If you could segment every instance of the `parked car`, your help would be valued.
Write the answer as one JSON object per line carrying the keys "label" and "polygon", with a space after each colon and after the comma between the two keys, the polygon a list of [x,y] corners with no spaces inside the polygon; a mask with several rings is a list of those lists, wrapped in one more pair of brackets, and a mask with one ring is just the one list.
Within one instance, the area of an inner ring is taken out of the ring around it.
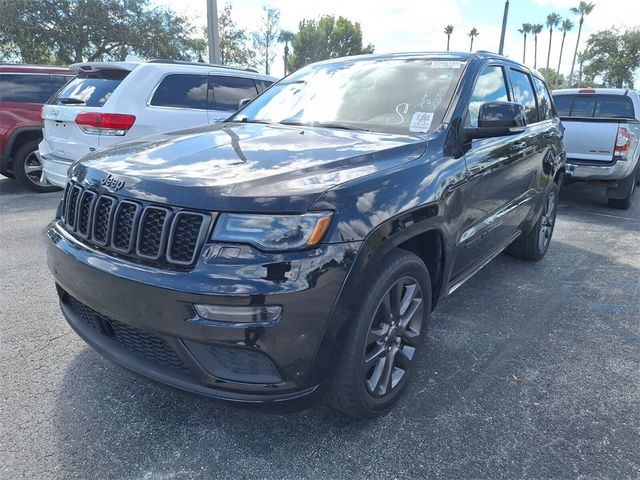
{"label": "parked car", "polygon": [[51,99],[43,109],[44,138],[39,147],[46,177],[54,185],[65,187],[68,167],[75,161],[90,153],[110,146],[116,143],[155,134],[220,122],[237,110],[241,100],[254,97],[277,80],[252,71],[198,63],[158,60],[144,62],[92,62],[70,65],[78,76]]}
{"label": "parked car", "polygon": [[404,391],[419,359],[433,308],[505,249],[520,259],[541,260],[550,245],[565,162],[561,125],[542,77],[520,64],[492,53],[414,53],[349,57],[309,65],[285,78],[221,124],[125,143],[91,155],[74,165],[56,218],[48,229],[48,265],[54,276],[63,313],[76,332],[102,354],[132,370],[181,389],[238,402],[276,402],[326,391],[333,406],[357,418],[370,418],[387,412]]}
{"label": "parked car", "polygon": [[567,153],[566,182],[581,181],[597,182],[606,186],[609,206],[620,209],[628,209],[632,202],[637,182],[640,178],[639,158],[640,154],[640,94],[634,90],[605,88],[557,89],[552,93],[560,117],[566,130],[564,137]]}
{"label": "parked car", "polygon": [[31,190],[42,192],[58,189],[50,185],[42,174],[42,167],[38,153],[38,145],[42,138],[42,127],[41,112],[42,106],[55,92],[72,78],[73,74],[68,68],[19,64],[0,64],[0,174],[11,178],[15,178]]}

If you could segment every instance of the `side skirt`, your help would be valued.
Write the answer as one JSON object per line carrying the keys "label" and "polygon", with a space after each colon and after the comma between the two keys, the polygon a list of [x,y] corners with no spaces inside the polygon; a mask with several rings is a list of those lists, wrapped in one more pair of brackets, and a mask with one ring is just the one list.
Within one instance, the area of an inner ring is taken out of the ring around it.
{"label": "side skirt", "polygon": [[516,238],[520,236],[521,232],[518,230],[510,235],[507,239],[500,243],[492,250],[479,260],[466,271],[462,273],[448,283],[446,296],[450,295],[472,277],[492,260],[508,247]]}

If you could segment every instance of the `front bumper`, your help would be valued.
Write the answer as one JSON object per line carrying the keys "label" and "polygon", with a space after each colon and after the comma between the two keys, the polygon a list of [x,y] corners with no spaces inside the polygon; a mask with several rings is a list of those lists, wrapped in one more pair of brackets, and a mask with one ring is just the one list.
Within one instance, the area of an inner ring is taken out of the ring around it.
{"label": "front bumper", "polygon": [[565,175],[570,179],[585,181],[615,181],[625,179],[634,172],[638,158],[626,160],[618,160],[611,164],[602,166],[598,165],[589,164],[574,162],[570,159],[567,159],[566,170]]}
{"label": "front bumper", "polygon": [[45,154],[40,153],[40,157],[44,173],[49,183],[58,187],[63,188],[66,186],[67,178],[67,173],[73,162],[72,160],[63,158],[49,153]]}
{"label": "front bumper", "polygon": [[[54,222],[47,229],[48,263],[58,286],[62,311],[72,328],[88,343],[103,355],[133,371],[181,389],[221,399],[244,402],[271,402],[292,399],[312,393],[326,378],[326,367],[318,361],[321,344],[335,304],[359,246],[360,242],[325,245],[311,251],[280,255],[265,264],[264,253],[254,260],[242,255],[233,262],[226,259],[202,258],[191,271],[171,271],[125,261],[83,245]],[[194,316],[193,304],[238,305],[281,305],[283,310],[282,318],[271,326],[206,325],[190,322]]]}

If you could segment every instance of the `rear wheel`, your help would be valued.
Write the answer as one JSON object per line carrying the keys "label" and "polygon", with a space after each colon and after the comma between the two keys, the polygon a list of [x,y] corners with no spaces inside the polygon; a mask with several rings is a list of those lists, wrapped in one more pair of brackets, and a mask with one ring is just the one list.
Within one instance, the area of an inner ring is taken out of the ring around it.
{"label": "rear wheel", "polygon": [[546,193],[545,201],[542,211],[538,220],[531,231],[515,240],[509,247],[508,252],[515,257],[528,260],[539,261],[544,257],[548,248],[553,234],[557,212],[559,188],[557,184],[553,183]]}
{"label": "rear wheel", "polygon": [[430,318],[431,304],[431,284],[427,269],[421,259],[414,254],[403,250],[395,250],[386,257],[374,276],[375,280],[367,292],[344,336],[341,340],[339,360],[329,384],[329,401],[334,407],[350,416],[361,419],[370,419],[387,413],[398,400],[406,387],[415,369],[423,344]]}
{"label": "rear wheel", "polygon": [[59,188],[50,184],[46,179],[43,169],[38,150],[39,139],[27,141],[22,146],[18,148],[13,158],[13,170],[16,179],[32,191],[43,193],[59,190]]}
{"label": "rear wheel", "polygon": [[618,189],[621,191],[617,193],[616,197],[622,197],[620,198],[615,198],[609,197],[608,200],[608,205],[613,208],[625,210],[631,207],[635,193],[638,176],[640,173],[640,168],[638,171],[627,178],[621,181]]}

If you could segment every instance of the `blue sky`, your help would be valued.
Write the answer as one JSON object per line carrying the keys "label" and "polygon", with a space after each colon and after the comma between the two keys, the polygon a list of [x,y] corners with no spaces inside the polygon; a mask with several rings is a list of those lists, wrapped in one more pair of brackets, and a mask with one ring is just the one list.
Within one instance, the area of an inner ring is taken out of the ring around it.
{"label": "blue sky", "polygon": [[[481,34],[474,40],[474,50],[485,49],[497,52],[499,40],[504,0],[442,0],[438,2],[431,0],[324,0],[320,1],[298,0],[230,0],[235,21],[249,31],[257,29],[263,5],[281,9],[281,27],[296,32],[298,22],[305,18],[314,18],[324,14],[342,15],[362,25],[365,43],[373,43],[377,52],[441,50],[446,48],[446,38],[442,30],[448,24],[455,25],[451,41],[451,49],[469,51],[469,39],[467,34],[472,27],[476,27]],[[524,22],[544,24],[548,13],[555,12],[566,18],[572,19],[576,25],[575,30],[567,35],[560,73],[568,74],[577,36],[578,18],[570,12],[570,7],[577,6],[580,0],[511,0],[504,54],[522,61],[523,37],[516,31]],[[586,18],[581,41],[581,49],[590,33],[613,26],[624,27],[638,26],[640,19],[635,13],[638,8],[638,0],[592,0],[596,5],[593,13]],[[196,25],[206,24],[206,0],[151,0],[154,4],[167,6],[190,17]],[[538,67],[546,65],[549,33],[546,29],[538,38]],[[550,64],[557,67],[561,33],[554,32]],[[527,64],[533,67],[533,38],[527,40]],[[279,50],[272,72],[278,74],[282,71],[283,61]],[[225,0],[218,0],[220,10]]]}

